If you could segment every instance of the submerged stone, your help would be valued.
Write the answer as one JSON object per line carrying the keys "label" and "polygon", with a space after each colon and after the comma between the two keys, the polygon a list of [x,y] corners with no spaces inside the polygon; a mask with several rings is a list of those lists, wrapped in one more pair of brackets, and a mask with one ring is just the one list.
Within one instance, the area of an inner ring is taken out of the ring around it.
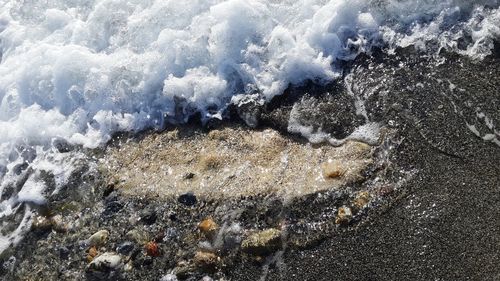
{"label": "submerged stone", "polygon": [[154,224],[156,222],[157,218],[157,214],[155,210],[151,208],[150,208],[143,210],[140,215],[140,221],[145,224],[148,225]]}
{"label": "submerged stone", "polygon": [[65,246],[61,246],[58,248],[58,252],[60,259],[64,260],[68,258],[70,254],[70,250],[66,247]]}
{"label": "submerged stone", "polygon": [[121,256],[115,253],[110,252],[106,252],[99,256],[94,259],[88,266],[88,270],[94,271],[113,270],[119,269],[123,264],[122,265],[122,260]]}
{"label": "submerged stone", "polygon": [[89,245],[92,246],[101,246],[105,244],[106,243],[109,236],[109,231],[105,230],[100,230],[92,235],[89,239]]}
{"label": "submerged stone", "polygon": [[178,280],[176,275],[172,274],[167,274],[163,276],[162,276],[160,280],[161,281],[176,281]]}
{"label": "submerged stone", "polygon": [[335,221],[336,224],[347,224],[351,221],[352,217],[353,217],[351,208],[345,206],[338,208],[338,212]]}
{"label": "submerged stone", "polygon": [[37,216],[33,219],[32,226],[32,230],[39,233],[46,232],[51,230],[53,226],[53,223],[51,219],[44,216]]}
{"label": "submerged stone", "polygon": [[125,255],[129,255],[135,248],[135,247],[134,243],[130,242],[131,241],[126,241],[117,246],[116,251],[118,253],[127,256]]}
{"label": "submerged stone", "polygon": [[112,217],[121,210],[122,210],[124,206],[123,205],[121,202],[116,201],[112,201],[106,203],[104,211],[100,214],[105,218],[110,218]]}
{"label": "submerged stone", "polygon": [[242,242],[241,247],[244,252],[255,255],[263,255],[268,254],[277,250],[281,247],[281,230],[271,228],[253,234],[248,237]]}
{"label": "submerged stone", "polygon": [[339,178],[340,177],[344,175],[345,171],[344,167],[343,167],[339,161],[329,161],[327,162],[322,164],[321,169],[322,167],[322,171],[324,178],[329,179]]}
{"label": "submerged stone", "polygon": [[90,247],[87,253],[87,261],[89,262],[93,261],[96,256],[98,255],[98,251],[96,247],[94,246]]}
{"label": "submerged stone", "polygon": [[370,202],[371,198],[371,196],[369,192],[367,191],[362,191],[357,194],[353,202],[353,207],[357,210],[359,210],[363,208]]}
{"label": "submerged stone", "polygon": [[184,194],[183,194],[178,197],[178,202],[184,205],[189,206],[193,206],[197,203],[197,199],[195,195],[193,193],[189,192]]}
{"label": "submerged stone", "polygon": [[215,235],[218,228],[218,226],[212,218],[209,218],[205,219],[198,224],[198,228],[202,234],[203,233],[208,239],[214,238]]}
{"label": "submerged stone", "polygon": [[150,241],[145,246],[146,254],[149,256],[153,257],[157,257],[161,255],[161,253],[158,245],[156,242]]}
{"label": "submerged stone", "polygon": [[[105,181],[116,181],[116,188],[125,196],[166,199],[175,195],[179,203],[188,206],[194,206],[200,198],[207,200],[264,194],[274,194],[285,197],[296,197],[326,190],[335,189],[359,180],[363,173],[373,162],[372,147],[359,141],[348,141],[339,147],[305,145],[272,129],[258,130],[236,127],[230,127],[208,133],[187,128],[182,129],[183,138],[171,139],[165,134],[147,136],[138,142],[130,142],[117,147],[110,147],[103,163],[103,169],[111,171]],[[331,158],[335,166],[328,165],[324,176],[321,165]],[[127,155],[139,155],[131,160]]]}
{"label": "submerged stone", "polygon": [[193,259],[194,263],[199,267],[205,270],[213,270],[216,268],[220,261],[220,257],[219,257],[213,253],[202,251],[197,251]]}

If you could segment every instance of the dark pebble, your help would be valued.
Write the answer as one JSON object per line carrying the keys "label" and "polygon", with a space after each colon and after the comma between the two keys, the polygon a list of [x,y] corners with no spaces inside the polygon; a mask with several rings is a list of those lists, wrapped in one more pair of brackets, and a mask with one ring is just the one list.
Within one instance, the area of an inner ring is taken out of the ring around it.
{"label": "dark pebble", "polygon": [[196,204],[197,203],[197,199],[195,195],[193,193],[189,192],[184,194],[183,194],[178,197],[178,202],[184,205],[188,206],[192,206]]}
{"label": "dark pebble", "polygon": [[184,175],[184,179],[189,180],[189,179],[193,179],[195,176],[195,174],[190,172],[191,173],[186,173],[188,174]]}
{"label": "dark pebble", "polygon": [[62,246],[58,248],[59,257],[64,260],[68,259],[70,252],[70,250],[66,247]]}
{"label": "dark pebble", "polygon": [[145,255],[137,255],[135,259],[134,258],[132,264],[133,262],[134,267],[138,268],[149,267],[153,264],[153,257]]}
{"label": "dark pebble", "polygon": [[153,209],[146,209],[141,212],[140,219],[141,222],[147,225],[150,225],[155,223],[157,219],[157,214],[155,210]]}
{"label": "dark pebble", "polygon": [[116,248],[116,252],[118,253],[126,256],[130,254],[135,248],[135,247],[134,243],[130,242],[131,241],[127,241],[122,243]]}
{"label": "dark pebble", "polygon": [[111,217],[118,212],[124,207],[122,203],[116,201],[112,201],[107,203],[104,210],[101,215],[105,218],[109,218]]}
{"label": "dark pebble", "polygon": [[87,250],[89,246],[90,246],[88,241],[86,240],[80,240],[82,241],[78,241],[78,249],[81,251]]}
{"label": "dark pebble", "polygon": [[177,221],[177,217],[176,213],[170,213],[169,215],[169,219],[172,221]]}
{"label": "dark pebble", "polygon": [[119,201],[120,199],[120,194],[117,192],[113,190],[111,190],[105,197],[103,193],[104,201],[106,204],[110,202]]}

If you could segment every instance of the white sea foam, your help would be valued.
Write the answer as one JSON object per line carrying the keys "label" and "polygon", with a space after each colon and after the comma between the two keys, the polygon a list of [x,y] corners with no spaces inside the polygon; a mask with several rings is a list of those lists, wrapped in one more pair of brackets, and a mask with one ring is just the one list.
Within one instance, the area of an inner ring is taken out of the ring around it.
{"label": "white sea foam", "polygon": [[375,45],[403,46],[414,45],[423,49],[427,48],[426,42],[437,41],[440,47],[448,47],[467,54],[480,57],[490,53],[494,39],[500,36],[500,14],[497,1],[406,1],[331,1],[309,0],[297,1],[215,0],[193,1],[114,0],[88,1],[18,1],[0,0],[0,52],[2,56],[0,67],[0,143],[26,139],[44,142],[54,137],[61,137],[73,143],[95,147],[107,141],[113,132],[139,130],[149,127],[162,127],[165,117],[182,121],[195,111],[201,111],[205,119],[221,113],[235,94],[258,90],[267,99],[281,93],[291,83],[299,83],[307,79],[328,81],[337,75],[331,66],[339,59],[349,59]]}
{"label": "white sea foam", "polygon": [[[470,1],[462,0],[383,1],[349,0],[121,0],[56,0],[34,1],[0,0],[0,187],[3,193],[6,185],[16,177],[15,166],[26,163],[35,170],[40,163],[20,155],[31,149],[38,152],[35,157],[51,153],[50,144],[56,139],[91,148],[104,144],[117,131],[137,131],[149,128],[161,128],[166,120],[182,122],[195,112],[201,112],[204,119],[222,116],[232,97],[238,94],[256,94],[265,100],[282,93],[290,83],[297,84],[309,79],[322,83],[336,78],[335,61],[352,59],[361,52],[369,52],[373,46],[395,47],[412,45],[429,52],[437,52],[442,47],[481,59],[491,52],[494,40],[500,37],[499,0]],[[40,203],[43,187],[38,183],[25,185],[18,196]],[[4,205],[0,217],[9,209]]]}

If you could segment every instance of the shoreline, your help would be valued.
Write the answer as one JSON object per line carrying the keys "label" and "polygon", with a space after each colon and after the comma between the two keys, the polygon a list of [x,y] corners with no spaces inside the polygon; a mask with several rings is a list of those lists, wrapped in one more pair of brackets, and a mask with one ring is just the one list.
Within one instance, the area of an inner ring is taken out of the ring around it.
{"label": "shoreline", "polygon": [[[464,280],[494,280],[500,276],[500,237],[499,174],[500,147],[482,138],[492,131],[477,114],[481,112],[496,124],[500,124],[499,90],[500,64],[497,57],[479,63],[448,53],[444,64],[434,65],[417,54],[403,50],[400,58],[373,59],[361,58],[354,63],[352,74],[355,96],[349,95],[344,84],[293,89],[270,106],[253,112],[260,118],[261,126],[274,128],[268,147],[248,146],[258,136],[270,129],[236,129],[226,124],[198,131],[204,139],[180,138],[168,139],[170,131],[146,134],[123,146],[111,142],[105,150],[92,152],[104,157],[120,156],[127,161],[128,152],[135,150],[146,162],[160,144],[179,145],[177,151],[202,153],[204,148],[212,146],[211,154],[223,155],[220,144],[230,145],[224,138],[246,146],[249,152],[239,148],[226,151],[227,163],[194,155],[192,161],[169,163],[180,168],[177,176],[206,173],[214,178],[250,159],[255,168],[264,155],[272,155],[270,163],[279,163],[284,148],[295,147],[293,155],[305,157],[321,147],[290,139],[283,133],[293,107],[300,108],[298,120],[304,125],[314,125],[339,138],[353,131],[361,123],[353,105],[356,96],[363,97],[368,119],[384,124],[388,133],[378,145],[370,148],[372,163],[360,170],[362,177],[340,183],[337,188],[315,189],[305,195],[285,197],[273,192],[242,193],[236,197],[218,195],[205,197],[197,189],[191,196],[187,190],[161,198],[127,194],[100,174],[75,175],[74,182],[51,199],[47,213],[36,218],[36,223],[23,242],[3,256],[0,274],[5,280],[32,279],[59,280],[86,279],[158,280],[168,274],[175,274],[179,279],[198,280],[205,276],[220,280],[290,280],[330,280],[332,276],[347,280]],[[303,177],[299,158],[291,167],[292,171],[282,182],[296,183],[295,174]],[[230,184],[248,191],[254,182],[249,178],[243,178]],[[306,166],[319,168],[329,158],[324,155]],[[158,167],[152,167],[141,180],[148,182]],[[468,128],[467,124],[476,126],[479,137]],[[268,150],[276,147],[283,148],[274,154]],[[330,175],[335,178],[339,174],[333,169]],[[174,177],[175,181],[182,182],[187,179]],[[399,67],[401,60],[409,66]],[[106,258],[109,263],[97,263]],[[259,156],[252,160],[253,151]],[[169,179],[162,179],[162,187]],[[167,149],[167,156],[174,152]]]}

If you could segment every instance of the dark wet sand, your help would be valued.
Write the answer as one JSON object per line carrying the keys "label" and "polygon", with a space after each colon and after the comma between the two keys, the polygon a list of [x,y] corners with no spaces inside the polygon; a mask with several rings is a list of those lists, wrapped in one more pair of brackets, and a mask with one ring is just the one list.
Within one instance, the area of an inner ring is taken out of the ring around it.
{"label": "dark wet sand", "polygon": [[[402,104],[393,112],[384,112],[383,120],[397,120],[401,135],[405,140],[394,155],[394,161],[404,167],[414,167],[419,171],[417,176],[406,185],[408,193],[384,212],[370,215],[366,223],[338,231],[325,241],[313,248],[301,251],[289,250],[285,252],[282,262],[283,266],[271,267],[265,280],[500,280],[500,147],[491,142],[485,142],[466,129],[465,122],[480,122],[473,114],[477,108],[489,113],[495,124],[500,124],[500,69],[498,60],[491,60],[476,64],[466,63],[464,67],[462,59],[451,57],[445,65],[435,69],[434,78],[449,79],[465,90],[450,99],[441,94],[444,90],[433,80],[425,78],[433,69],[417,66],[412,69],[398,72],[401,86],[419,82],[430,82],[420,90],[403,92],[393,95],[390,102]],[[244,263],[230,276],[235,280],[256,280],[256,276],[263,276],[262,269]],[[459,108],[457,114],[450,100]],[[473,106],[464,106],[468,100]],[[418,125],[414,120],[422,120]]]}

